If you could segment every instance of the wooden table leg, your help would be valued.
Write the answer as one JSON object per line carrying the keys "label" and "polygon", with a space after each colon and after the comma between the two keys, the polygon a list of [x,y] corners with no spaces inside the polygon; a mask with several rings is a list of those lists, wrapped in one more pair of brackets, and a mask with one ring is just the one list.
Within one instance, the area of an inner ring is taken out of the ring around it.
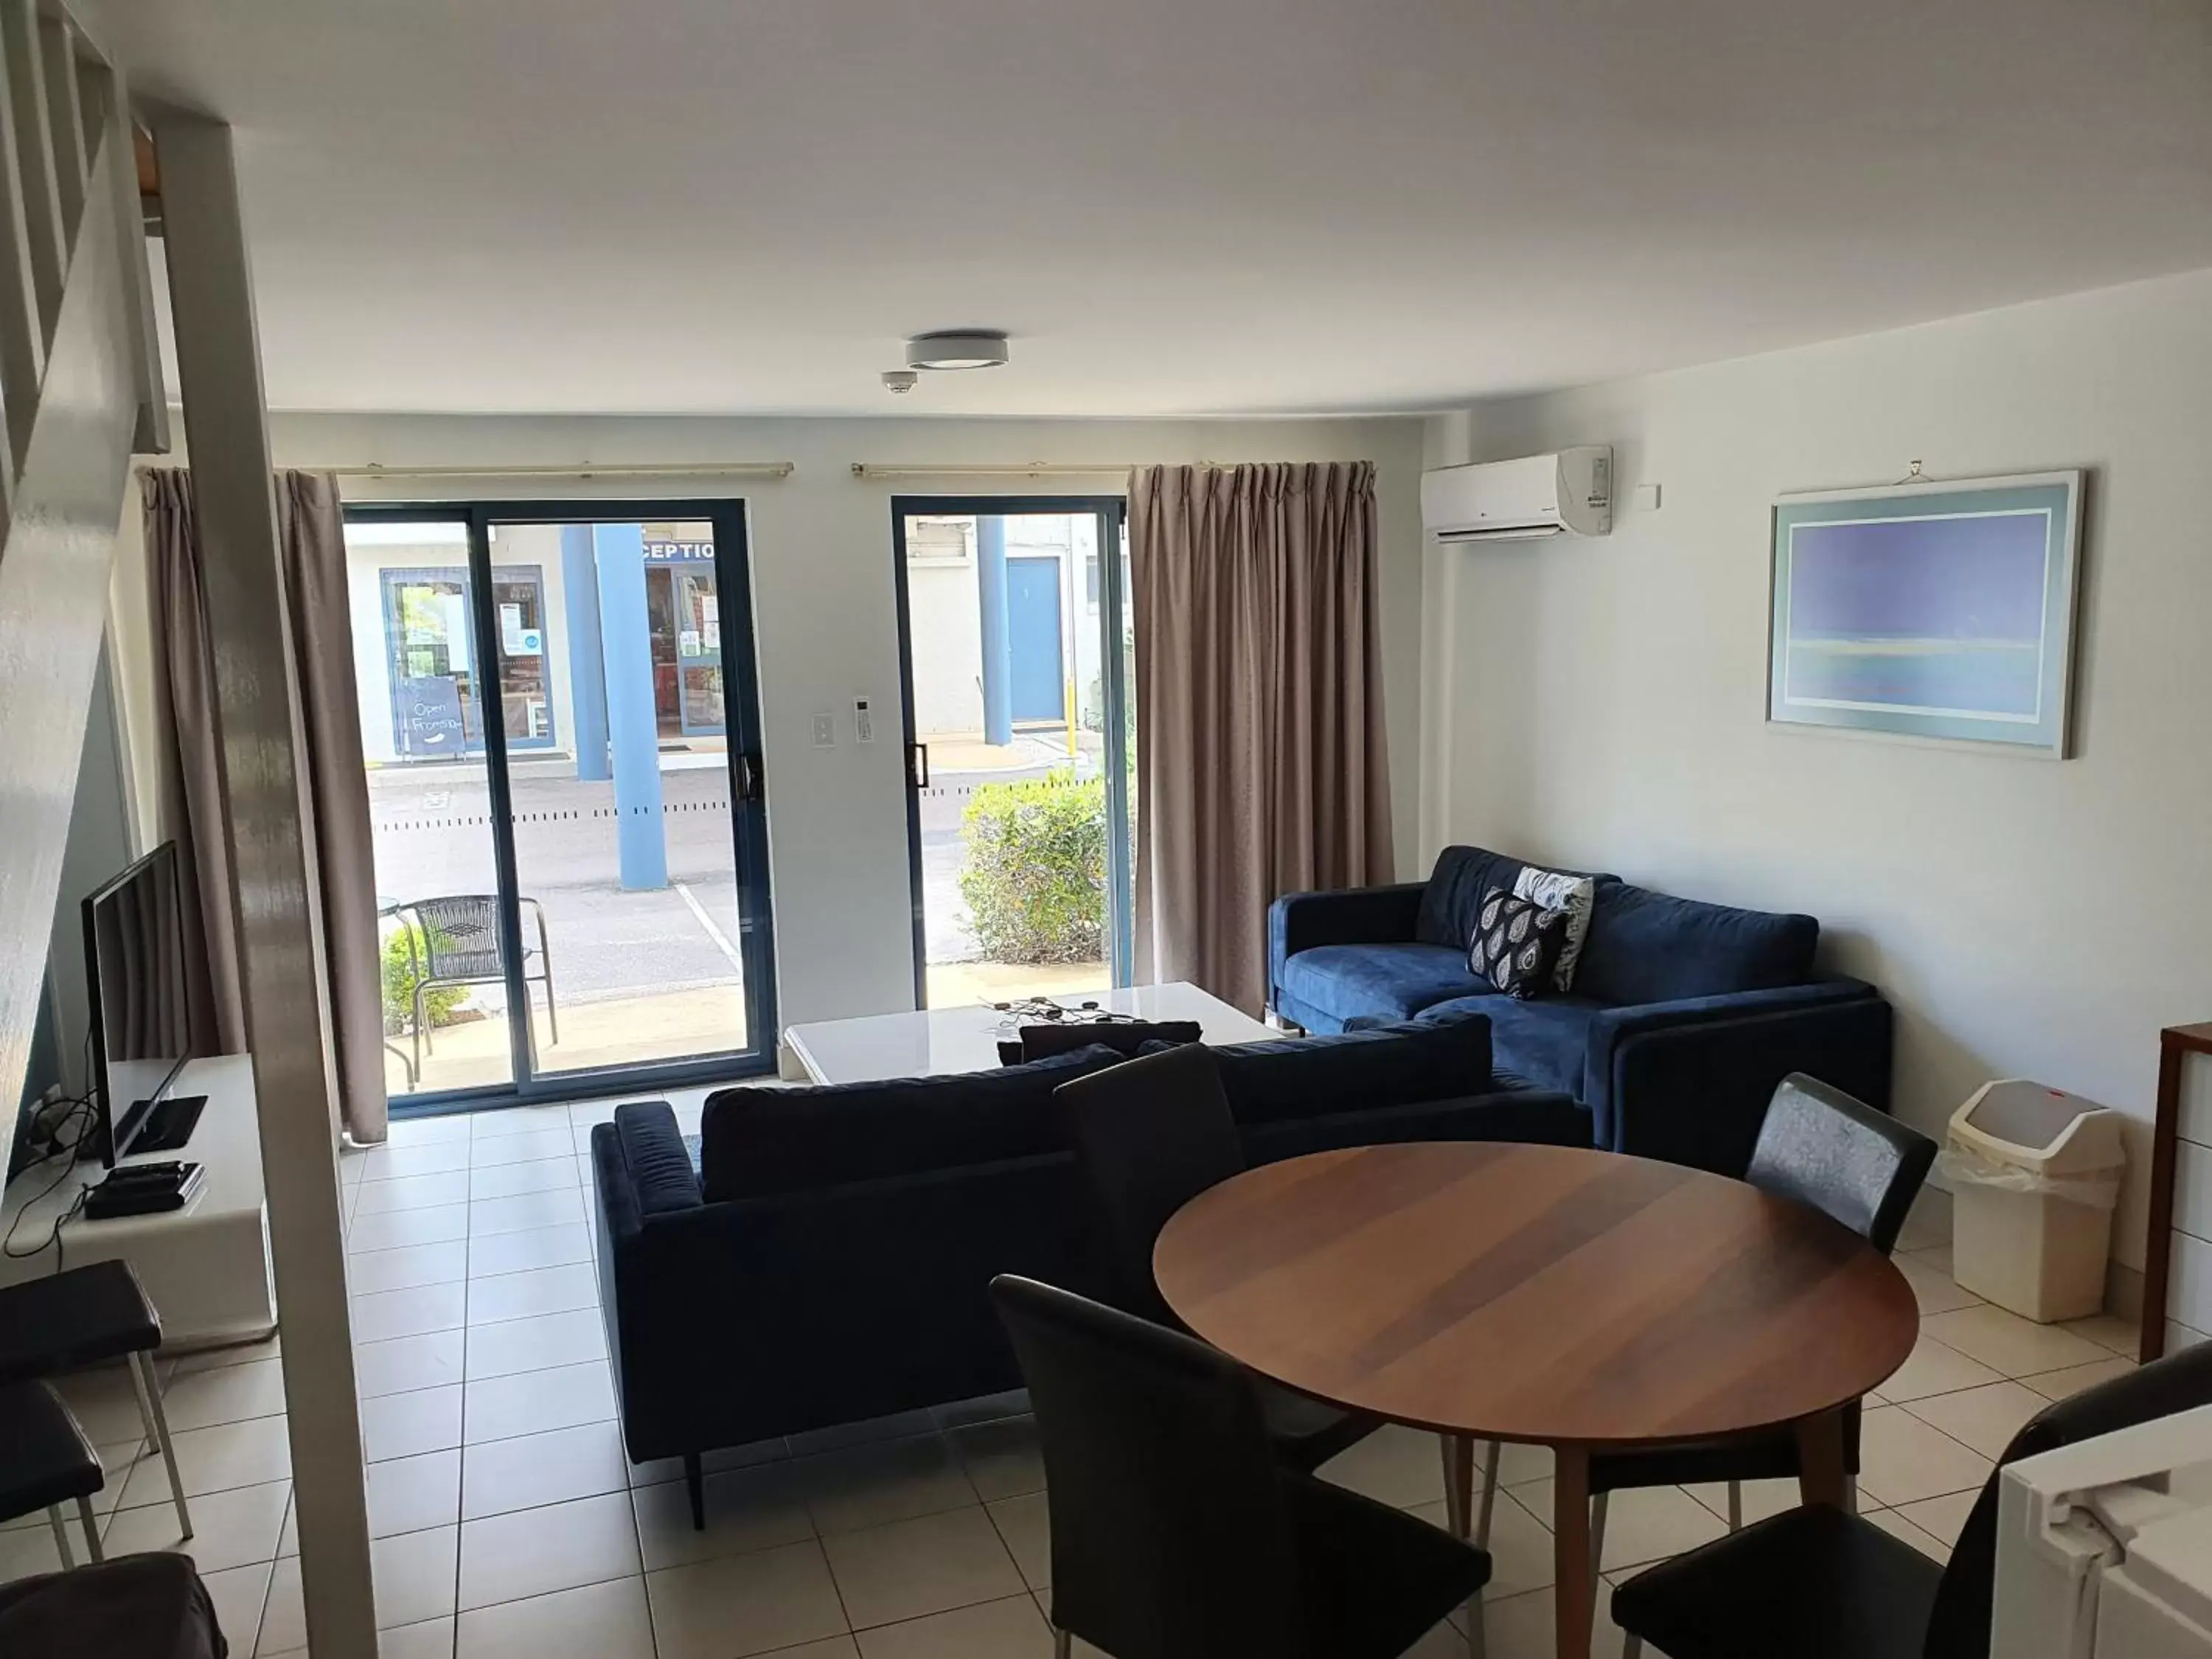
{"label": "wooden table leg", "polygon": [[1806,1505],[1822,1504],[1838,1509],[1848,1509],[1842,1410],[1838,1409],[1799,1419],[1796,1426],[1801,1468],[1801,1498]]}
{"label": "wooden table leg", "polygon": [[1596,1580],[1589,1540],[1589,1472],[1587,1449],[1561,1445],[1555,1449],[1554,1519],[1556,1628],[1556,1659],[1589,1659],[1595,1613]]}

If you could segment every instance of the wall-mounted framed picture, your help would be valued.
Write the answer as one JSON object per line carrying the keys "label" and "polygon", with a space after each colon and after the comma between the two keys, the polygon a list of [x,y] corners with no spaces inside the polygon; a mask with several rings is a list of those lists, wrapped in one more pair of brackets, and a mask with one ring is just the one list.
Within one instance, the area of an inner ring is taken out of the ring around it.
{"label": "wall-mounted framed picture", "polygon": [[1986,743],[2051,759],[2067,756],[2079,565],[2082,473],[2070,471],[1784,495],[1772,507],[1769,721],[1953,742]]}

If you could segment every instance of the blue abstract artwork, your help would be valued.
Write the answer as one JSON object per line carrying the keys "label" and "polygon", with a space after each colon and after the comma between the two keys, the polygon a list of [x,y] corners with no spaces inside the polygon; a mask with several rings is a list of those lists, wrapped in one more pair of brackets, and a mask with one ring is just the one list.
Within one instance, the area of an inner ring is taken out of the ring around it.
{"label": "blue abstract artwork", "polygon": [[1775,507],[1769,718],[1775,721],[2013,744],[2056,755],[2063,752],[2077,553],[2078,474],[1785,499]]}

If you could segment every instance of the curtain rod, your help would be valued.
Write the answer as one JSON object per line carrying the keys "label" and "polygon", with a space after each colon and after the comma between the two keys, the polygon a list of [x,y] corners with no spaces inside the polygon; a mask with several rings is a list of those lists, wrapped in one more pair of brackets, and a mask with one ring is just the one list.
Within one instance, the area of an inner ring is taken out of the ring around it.
{"label": "curtain rod", "polygon": [[[961,464],[938,465],[853,463],[850,470],[856,479],[893,479],[915,477],[1035,477],[1063,476],[1090,477],[1120,476],[1156,463],[1049,463],[1042,461],[1023,464],[980,465]],[[1206,461],[1188,463],[1204,468],[1224,464]]]}
{"label": "curtain rod", "polygon": [[[609,477],[715,477],[785,478],[795,470],[795,463],[785,460],[764,462],[615,463],[412,465],[374,463],[356,465],[300,469],[349,477],[425,478],[443,477],[478,478],[544,477],[585,479]],[[166,463],[140,463],[140,470]]]}

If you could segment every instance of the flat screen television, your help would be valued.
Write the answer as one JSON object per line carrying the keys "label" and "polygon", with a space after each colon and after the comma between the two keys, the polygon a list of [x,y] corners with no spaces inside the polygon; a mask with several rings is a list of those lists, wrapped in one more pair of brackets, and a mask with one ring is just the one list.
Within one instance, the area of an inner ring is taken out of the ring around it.
{"label": "flat screen television", "polygon": [[84,900],[82,912],[91,1008],[90,1048],[96,1115],[91,1145],[109,1168],[130,1150],[149,1112],[169,1094],[191,1050],[179,867],[174,843],[163,843]]}

